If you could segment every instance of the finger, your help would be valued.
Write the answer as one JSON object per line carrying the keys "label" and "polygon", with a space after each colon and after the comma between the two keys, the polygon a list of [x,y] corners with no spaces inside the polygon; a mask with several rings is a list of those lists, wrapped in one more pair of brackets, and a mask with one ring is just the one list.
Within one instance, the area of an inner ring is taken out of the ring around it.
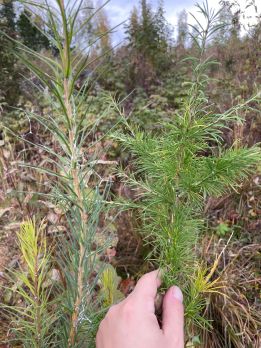
{"label": "finger", "polygon": [[177,342],[176,339],[181,342],[180,347],[184,346],[184,317],[183,296],[181,291],[178,287],[174,286],[169,289],[164,297],[163,304],[163,323],[162,327],[164,335],[172,341]]}
{"label": "finger", "polygon": [[149,297],[153,299],[154,299],[157,293],[157,290],[161,283],[160,276],[160,272],[159,270],[155,270],[142,276],[137,283],[133,292],[136,296]]}
{"label": "finger", "polygon": [[137,282],[136,286],[131,295],[132,299],[138,300],[142,304],[140,305],[148,306],[149,310],[153,311],[154,314],[154,302],[157,292],[157,290],[161,283],[160,276],[160,272],[159,270],[155,270],[142,276],[138,282]]}

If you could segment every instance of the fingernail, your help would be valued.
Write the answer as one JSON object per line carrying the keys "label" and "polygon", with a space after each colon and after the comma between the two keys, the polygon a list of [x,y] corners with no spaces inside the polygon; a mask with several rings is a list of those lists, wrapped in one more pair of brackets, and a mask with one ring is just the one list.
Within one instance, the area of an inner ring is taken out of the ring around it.
{"label": "fingernail", "polygon": [[179,287],[175,286],[174,285],[172,292],[173,295],[175,299],[182,303],[183,303],[183,296],[182,292]]}

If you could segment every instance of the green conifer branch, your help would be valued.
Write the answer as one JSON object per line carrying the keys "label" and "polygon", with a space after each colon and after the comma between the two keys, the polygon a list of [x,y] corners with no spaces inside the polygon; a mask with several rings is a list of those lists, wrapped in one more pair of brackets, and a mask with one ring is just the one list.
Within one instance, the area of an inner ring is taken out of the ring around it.
{"label": "green conifer branch", "polygon": [[47,285],[50,268],[50,261],[51,251],[47,249],[47,243],[45,233],[45,227],[44,222],[37,228],[35,221],[29,220],[22,223],[18,237],[18,243],[22,256],[22,261],[19,271],[11,271],[10,276],[10,280],[13,284],[12,290],[15,296],[19,297],[22,305],[11,306],[5,305],[0,306],[7,313],[11,313],[13,322],[10,333],[14,334],[14,340],[22,343],[27,347],[33,347],[40,348],[48,346],[51,342],[53,338],[52,330],[52,326],[58,318],[51,312],[52,302],[49,297],[50,290]]}
{"label": "green conifer branch", "polygon": [[209,8],[207,2],[197,7],[205,19],[205,26],[199,22],[198,36],[193,38],[197,42],[198,56],[189,58],[193,68],[193,75],[189,85],[188,94],[185,98],[181,109],[173,117],[173,122],[169,124],[163,129],[162,134],[145,133],[125,121],[127,133],[118,133],[114,135],[133,155],[133,161],[136,168],[135,177],[131,176],[127,182],[138,189],[140,199],[137,205],[141,211],[144,235],[148,242],[152,247],[151,259],[164,270],[164,284],[166,288],[174,284],[181,286],[185,296],[185,303],[188,332],[195,326],[204,326],[208,325],[203,316],[206,294],[211,292],[222,291],[222,286],[216,281],[212,282],[205,267],[201,265],[197,257],[196,250],[199,236],[204,227],[203,210],[206,199],[209,195],[218,197],[228,190],[235,190],[245,178],[253,173],[261,157],[260,147],[256,146],[251,148],[241,148],[236,145],[224,150],[222,146],[223,142],[223,135],[222,130],[234,122],[243,122],[239,115],[240,111],[251,107],[251,103],[261,99],[258,95],[243,103],[235,106],[221,114],[217,114],[209,104],[207,95],[205,91],[209,80],[207,73],[210,65],[215,63],[212,59],[206,56],[207,45],[213,34],[221,28],[218,22],[219,13]]}

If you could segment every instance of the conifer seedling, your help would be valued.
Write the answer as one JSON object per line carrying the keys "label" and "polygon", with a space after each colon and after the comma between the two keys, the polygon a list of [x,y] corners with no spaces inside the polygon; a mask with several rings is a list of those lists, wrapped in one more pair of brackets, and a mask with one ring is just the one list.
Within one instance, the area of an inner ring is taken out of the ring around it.
{"label": "conifer seedling", "polygon": [[201,20],[194,16],[197,26],[191,25],[194,34],[192,38],[197,48],[197,56],[186,58],[192,67],[192,79],[187,83],[188,91],[181,108],[173,116],[173,122],[163,125],[163,130],[161,134],[145,132],[136,127],[124,119],[126,132],[120,132],[114,135],[133,155],[133,162],[137,171],[127,179],[127,183],[134,189],[138,190],[140,199],[136,202],[136,206],[140,211],[145,239],[152,249],[150,259],[163,270],[164,287],[167,288],[174,284],[180,286],[184,294],[186,325],[189,332],[196,326],[209,328],[210,324],[204,318],[203,311],[206,305],[205,296],[212,291],[222,293],[222,284],[213,277],[217,261],[210,270],[197,258],[197,250],[200,246],[200,235],[204,228],[203,208],[208,196],[218,197],[230,190],[236,190],[242,181],[254,172],[261,155],[260,148],[256,146],[250,148],[240,147],[236,143],[225,149],[223,145],[223,130],[233,123],[244,122],[240,115],[244,111],[251,108],[254,102],[260,101],[260,97],[256,96],[221,113],[216,112],[214,105],[209,104],[206,88],[210,80],[207,74],[210,66],[217,63],[212,58],[207,56],[206,49],[213,36],[222,26],[219,22],[219,12],[210,8],[206,1],[202,5],[196,4]]}

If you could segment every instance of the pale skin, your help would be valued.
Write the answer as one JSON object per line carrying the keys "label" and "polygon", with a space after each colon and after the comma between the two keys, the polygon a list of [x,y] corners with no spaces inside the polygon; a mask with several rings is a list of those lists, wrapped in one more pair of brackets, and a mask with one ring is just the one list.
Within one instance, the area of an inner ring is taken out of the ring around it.
{"label": "pale skin", "polygon": [[163,300],[162,329],[159,325],[155,313],[155,299],[160,282],[159,271],[154,271],[144,275],[138,282],[134,290],[128,297],[118,304],[111,307],[100,325],[96,338],[96,348],[184,348],[184,318],[183,297],[180,289],[174,286],[169,289],[165,295]]}

